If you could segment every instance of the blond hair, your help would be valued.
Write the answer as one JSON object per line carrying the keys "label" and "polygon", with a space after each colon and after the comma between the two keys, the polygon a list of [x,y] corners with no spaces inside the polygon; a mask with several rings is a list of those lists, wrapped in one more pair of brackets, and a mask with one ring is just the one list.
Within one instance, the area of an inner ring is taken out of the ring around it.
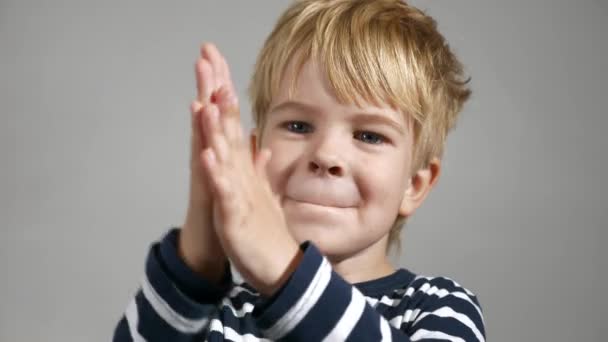
{"label": "blond hair", "polygon": [[[261,132],[265,124],[265,117],[273,98],[278,92],[280,84],[289,64],[293,62],[297,69],[288,92],[292,94],[301,68],[307,60],[319,61],[323,65],[330,84],[340,102],[361,105],[361,101],[373,104],[385,103],[412,117],[414,125],[414,141],[411,174],[428,166],[433,157],[442,158],[447,134],[455,125],[458,114],[471,93],[466,84],[471,80],[464,78],[462,65],[450,49],[444,38],[438,31],[436,21],[418,9],[400,0],[300,0],[293,3],[282,15],[260,51],[249,89],[252,111],[257,129]],[[397,216],[389,235],[387,250],[395,243],[400,251],[400,232],[407,217]]]}

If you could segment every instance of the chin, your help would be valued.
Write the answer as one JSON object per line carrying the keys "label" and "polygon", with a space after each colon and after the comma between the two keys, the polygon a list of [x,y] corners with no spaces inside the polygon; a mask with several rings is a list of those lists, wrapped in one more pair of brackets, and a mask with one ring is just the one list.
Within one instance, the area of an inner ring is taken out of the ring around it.
{"label": "chin", "polygon": [[301,223],[295,222],[288,225],[291,233],[298,243],[302,243],[306,241],[311,241],[320,251],[324,255],[331,258],[337,257],[341,255],[347,255],[353,252],[352,249],[355,246],[347,239],[348,235],[353,233],[347,232],[340,228],[345,226],[332,224],[332,225],[308,222]]}

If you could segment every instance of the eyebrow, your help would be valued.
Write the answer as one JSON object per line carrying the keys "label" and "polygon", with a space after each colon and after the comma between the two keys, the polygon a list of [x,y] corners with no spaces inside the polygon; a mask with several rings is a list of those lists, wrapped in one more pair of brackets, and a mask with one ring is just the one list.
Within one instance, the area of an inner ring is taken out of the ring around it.
{"label": "eyebrow", "polygon": [[[378,113],[358,112],[354,113],[355,117],[352,121],[359,122],[368,122],[388,125],[390,127],[397,131],[400,134],[405,134],[403,127],[399,123],[385,115]],[[294,101],[285,101],[280,104],[275,106],[270,109],[269,113],[284,110],[292,110],[309,112],[318,113],[322,111],[318,107],[300,102]]]}
{"label": "eyebrow", "polygon": [[315,106],[295,101],[285,101],[271,108],[269,112],[270,113],[277,111],[287,110],[291,109],[301,111],[311,111],[317,113],[319,112],[319,109]]}

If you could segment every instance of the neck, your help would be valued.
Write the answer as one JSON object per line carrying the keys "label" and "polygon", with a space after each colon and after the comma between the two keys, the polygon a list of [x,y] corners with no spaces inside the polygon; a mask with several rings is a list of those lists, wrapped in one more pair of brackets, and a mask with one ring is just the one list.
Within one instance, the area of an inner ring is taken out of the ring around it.
{"label": "neck", "polygon": [[377,279],[391,274],[396,272],[385,252],[386,248],[387,236],[367,248],[355,254],[343,259],[332,257],[327,257],[332,265],[333,270],[351,284]]}

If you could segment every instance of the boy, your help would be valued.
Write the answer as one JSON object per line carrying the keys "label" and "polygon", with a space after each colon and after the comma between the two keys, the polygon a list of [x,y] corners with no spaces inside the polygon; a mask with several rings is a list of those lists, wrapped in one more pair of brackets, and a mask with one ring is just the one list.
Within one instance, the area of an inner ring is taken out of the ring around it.
{"label": "boy", "polygon": [[[320,341],[485,341],[482,311],[474,294],[446,277],[420,277],[404,269],[395,270],[387,259],[388,248],[397,243],[401,226],[423,201],[438,179],[444,142],[470,92],[462,78],[462,67],[436,28],[435,20],[399,0],[307,0],[294,2],[282,16],[259,54],[250,89],[256,126],[247,147],[240,124],[238,105],[226,62],[214,45],[206,44],[196,65],[198,99],[192,103],[192,135],[191,188],[189,206],[183,227],[173,229],[149,250],[143,282],[115,331],[114,341],[253,341],[257,340]],[[246,282],[236,284],[233,280],[228,259]]]}

